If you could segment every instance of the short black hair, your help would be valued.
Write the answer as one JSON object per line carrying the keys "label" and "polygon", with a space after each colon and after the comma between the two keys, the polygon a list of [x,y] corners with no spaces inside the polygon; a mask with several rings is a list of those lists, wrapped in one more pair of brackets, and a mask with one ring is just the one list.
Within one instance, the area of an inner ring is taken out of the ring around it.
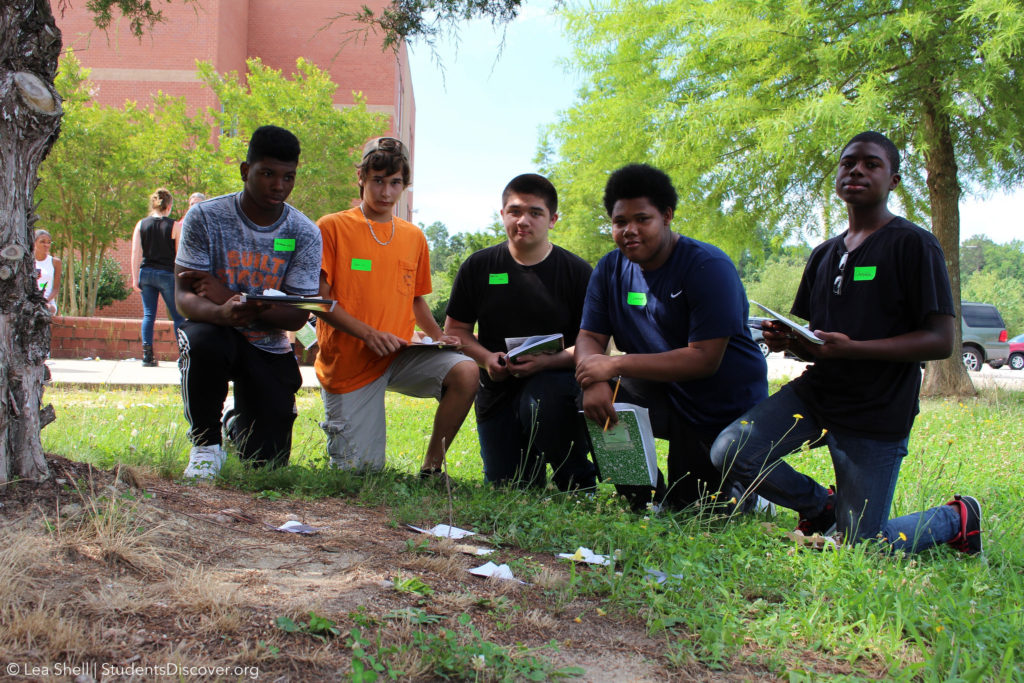
{"label": "short black hair", "polygon": [[670,209],[675,210],[678,200],[678,195],[668,175],[661,170],[645,164],[630,164],[617,170],[610,175],[606,184],[603,200],[607,213],[611,216],[615,203],[621,199],[647,198],[660,212],[665,213]]}
{"label": "short black hair", "polygon": [[515,177],[507,184],[502,193],[502,208],[507,203],[509,195],[513,193],[533,195],[542,198],[551,215],[557,214],[558,201],[557,192],[553,184],[544,176],[533,173],[527,173]]}
{"label": "short black hair", "polygon": [[866,131],[858,134],[849,140],[843,148],[840,154],[840,159],[849,146],[858,142],[873,143],[882,147],[885,151],[890,164],[890,169],[893,174],[898,174],[900,169],[900,155],[899,151],[893,142],[887,136],[875,131]]}
{"label": "short black hair", "polygon": [[254,131],[250,139],[246,160],[250,164],[255,163],[269,157],[284,162],[298,162],[301,150],[298,138],[286,129],[271,125],[266,125],[258,128]]}

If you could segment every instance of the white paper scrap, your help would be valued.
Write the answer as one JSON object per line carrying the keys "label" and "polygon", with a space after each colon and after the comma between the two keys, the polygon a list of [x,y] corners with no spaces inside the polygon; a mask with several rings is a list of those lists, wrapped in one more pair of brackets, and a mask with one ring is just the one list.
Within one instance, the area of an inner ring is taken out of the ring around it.
{"label": "white paper scrap", "polygon": [[278,527],[276,527],[276,530],[285,532],[309,535],[318,533],[320,529],[302,523],[295,520],[290,520]]}
{"label": "white paper scrap", "polygon": [[505,580],[516,580],[511,570],[507,564],[495,565],[493,562],[489,561],[483,565],[467,570],[472,574],[483,577],[493,577]]}
{"label": "white paper scrap", "polygon": [[473,532],[444,524],[439,524],[428,530],[411,525],[407,525],[409,528],[421,533],[443,538],[449,538],[457,540],[469,536],[476,534]]}
{"label": "white paper scrap", "polygon": [[575,553],[559,553],[557,557],[577,562],[582,562],[590,564],[595,564],[603,566],[608,566],[611,562],[608,556],[594,554],[591,549],[582,546],[577,549]]}

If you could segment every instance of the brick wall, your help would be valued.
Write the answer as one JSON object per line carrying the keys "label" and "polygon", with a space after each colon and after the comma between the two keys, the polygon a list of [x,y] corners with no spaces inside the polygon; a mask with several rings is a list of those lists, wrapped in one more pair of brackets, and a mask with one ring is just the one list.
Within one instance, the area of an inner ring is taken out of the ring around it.
{"label": "brick wall", "polygon": [[[141,336],[141,320],[95,317],[69,317],[58,316],[53,319],[51,327],[51,357],[78,359],[89,357],[99,357],[106,360],[123,360],[131,358],[142,359]],[[154,328],[154,351],[157,359],[163,361],[175,361],[178,356],[177,344],[174,337],[173,324],[168,321],[156,321]]]}
{"label": "brick wall", "polygon": [[[102,317],[80,317],[58,316],[53,318],[51,326],[51,358],[80,359],[89,357],[113,360],[142,359],[141,336],[141,319],[129,319]],[[178,357],[178,348],[171,321],[156,320],[154,327],[154,354],[158,361],[176,361]],[[302,363],[311,365],[315,360],[317,350],[305,351],[297,341],[298,354]]]}

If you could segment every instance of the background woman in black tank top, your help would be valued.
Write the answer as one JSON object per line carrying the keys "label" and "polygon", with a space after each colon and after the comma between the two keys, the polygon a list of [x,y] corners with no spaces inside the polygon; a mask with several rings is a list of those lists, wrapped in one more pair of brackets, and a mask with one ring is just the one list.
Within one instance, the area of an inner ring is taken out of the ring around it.
{"label": "background woman in black tank top", "polygon": [[174,322],[175,336],[182,319],[174,304],[174,264],[179,227],[169,216],[174,201],[166,189],[160,188],[149,197],[150,214],[136,224],[133,235],[131,261],[133,288],[141,293],[143,305],[142,331],[143,367],[157,367],[153,349],[153,334],[158,298],[162,296],[169,315]]}

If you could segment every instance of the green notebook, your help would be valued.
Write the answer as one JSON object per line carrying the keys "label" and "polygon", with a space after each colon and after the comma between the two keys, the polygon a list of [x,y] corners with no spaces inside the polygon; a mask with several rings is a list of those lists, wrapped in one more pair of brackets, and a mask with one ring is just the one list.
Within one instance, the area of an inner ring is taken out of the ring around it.
{"label": "green notebook", "polygon": [[654,438],[647,409],[630,403],[614,403],[619,423],[605,431],[602,425],[586,419],[593,449],[593,454],[603,479],[617,485],[649,485],[656,488],[658,469]]}

